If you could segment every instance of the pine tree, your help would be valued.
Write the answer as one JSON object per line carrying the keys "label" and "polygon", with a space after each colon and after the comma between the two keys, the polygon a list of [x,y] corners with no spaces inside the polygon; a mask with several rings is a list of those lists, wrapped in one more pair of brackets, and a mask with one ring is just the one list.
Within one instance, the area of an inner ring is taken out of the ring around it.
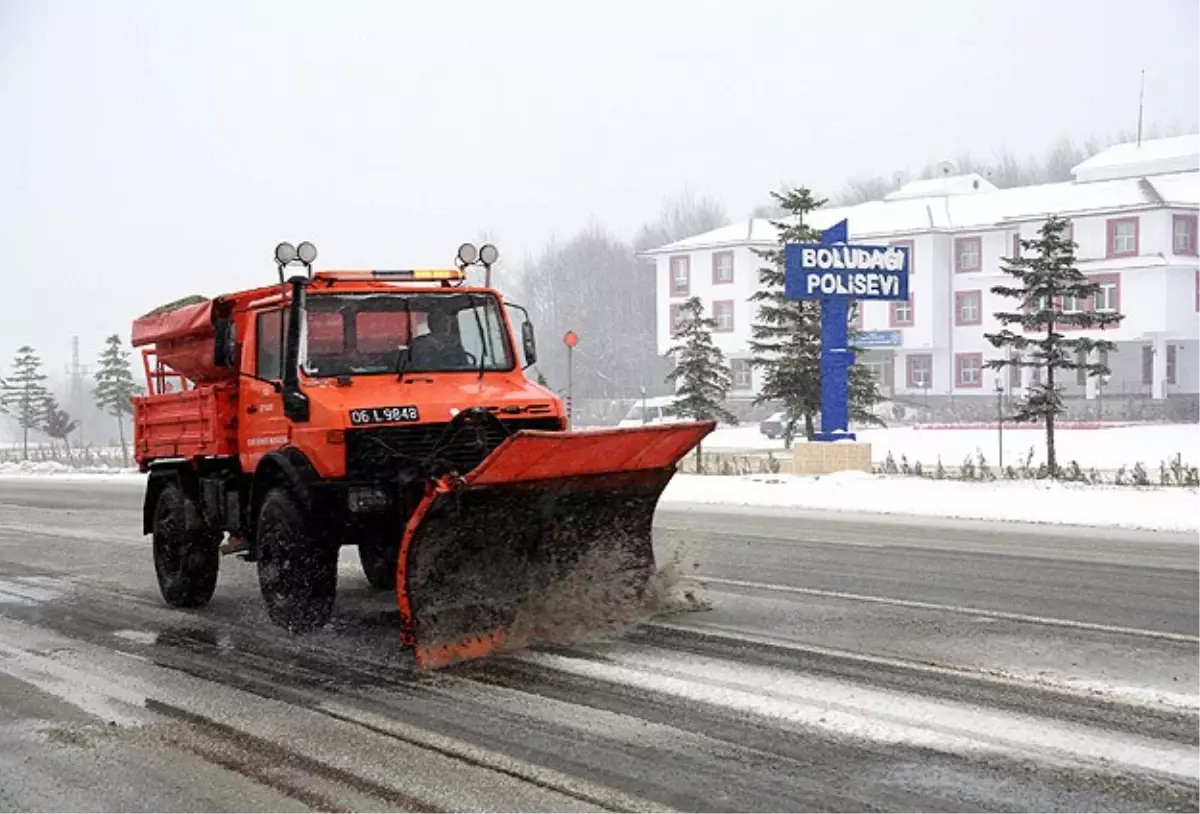
{"label": "pine tree", "polygon": [[[736,417],[722,406],[732,383],[732,377],[723,352],[713,343],[712,334],[717,322],[704,316],[703,304],[699,297],[692,297],[682,304],[674,333],[677,343],[668,350],[667,356],[675,361],[666,381],[676,386],[677,399],[669,409],[669,413],[696,420],[716,420],[736,425]],[[702,471],[702,452],[697,444],[697,471]]]}
{"label": "pine tree", "polygon": [[41,371],[42,362],[31,347],[26,345],[18,349],[13,365],[13,375],[0,386],[0,410],[13,416],[23,430],[23,459],[28,460],[29,431],[42,429],[45,417],[45,402],[48,392],[43,383],[47,377]]}
{"label": "pine tree", "polygon": [[[821,304],[819,300],[790,301],[785,298],[785,245],[789,243],[814,243],[820,241],[820,233],[805,223],[805,216],[827,203],[824,199],[816,200],[809,189],[800,186],[784,193],[770,192],[780,208],[790,216],[787,220],[771,222],[778,231],[778,245],[768,250],[754,250],[767,264],[759,268],[759,288],[749,299],[759,304],[757,318],[752,327],[751,365],[764,371],[763,385],[754,404],[777,401],[784,405],[784,442],[789,448],[795,436],[797,422],[802,421],[805,439],[812,440],[816,430],[815,420],[821,409]],[[870,410],[880,399],[877,384],[867,368],[852,365],[849,370],[849,404],[851,421],[880,423]]]}
{"label": "pine tree", "polygon": [[[1100,285],[1089,281],[1075,266],[1075,243],[1064,236],[1067,220],[1051,215],[1039,230],[1037,239],[1020,241],[1021,257],[1003,259],[1002,271],[1016,279],[1021,285],[999,285],[991,288],[992,293],[1021,302],[1021,311],[994,313],[1004,327],[999,333],[984,335],[994,347],[1009,349],[1008,358],[988,360],[984,367],[995,370],[1015,365],[1041,370],[1040,381],[1032,384],[1011,419],[1020,422],[1044,421],[1047,441],[1047,467],[1052,478],[1058,475],[1054,435],[1055,417],[1065,412],[1060,386],[1056,380],[1056,371],[1084,369],[1087,376],[1107,375],[1110,371],[1104,363],[1086,361],[1092,353],[1105,354],[1116,349],[1113,342],[1081,336],[1067,339],[1057,328],[1087,329],[1102,328],[1118,324],[1124,317],[1119,313],[1084,310],[1085,304],[1101,291]],[[1078,306],[1078,310],[1064,310],[1066,299]],[[1020,325],[1021,333],[1010,330],[1009,325]]]}
{"label": "pine tree", "polygon": [[53,395],[47,394],[43,408],[44,421],[43,429],[47,435],[64,443],[67,460],[72,461],[69,439],[70,434],[76,429],[78,422],[72,419],[69,413],[61,409]]}
{"label": "pine tree", "polygon": [[115,334],[106,338],[106,347],[99,357],[98,370],[95,376],[96,387],[93,391],[93,396],[98,407],[117,419],[124,465],[129,466],[128,449],[124,432],[124,416],[132,414],[132,397],[139,391],[133,380],[129,362],[130,352],[123,350],[120,337]]}

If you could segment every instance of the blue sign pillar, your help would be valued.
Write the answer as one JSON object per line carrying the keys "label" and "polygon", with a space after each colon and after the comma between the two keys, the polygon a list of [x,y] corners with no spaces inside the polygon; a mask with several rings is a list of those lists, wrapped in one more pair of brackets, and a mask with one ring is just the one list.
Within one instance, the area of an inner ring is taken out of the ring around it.
{"label": "blue sign pillar", "polygon": [[849,345],[848,313],[851,300],[908,300],[908,247],[848,244],[848,222],[844,220],[822,232],[819,244],[785,244],[785,297],[790,300],[821,300],[821,429],[814,437],[819,441],[853,440],[855,435],[849,432],[849,369],[854,363],[854,354]]}

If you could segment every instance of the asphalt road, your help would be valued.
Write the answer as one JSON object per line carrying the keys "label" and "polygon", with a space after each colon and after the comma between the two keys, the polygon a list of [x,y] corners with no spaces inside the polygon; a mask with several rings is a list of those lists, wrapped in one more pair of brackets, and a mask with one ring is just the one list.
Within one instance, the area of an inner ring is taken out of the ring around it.
{"label": "asphalt road", "polygon": [[253,566],[226,557],[216,598],[201,612],[172,611],[158,597],[147,542],[140,534],[140,487],[135,483],[66,482],[0,479],[0,810],[1005,810],[1191,810],[1199,808],[1197,541],[1187,536],[776,512],[753,515],[692,507],[663,508],[655,525],[660,563],[711,609],[665,617],[606,640],[540,648],[418,677],[396,644],[392,598],[368,590],[351,549],[344,553],[337,614],[327,631],[295,639],[270,626],[261,607]]}

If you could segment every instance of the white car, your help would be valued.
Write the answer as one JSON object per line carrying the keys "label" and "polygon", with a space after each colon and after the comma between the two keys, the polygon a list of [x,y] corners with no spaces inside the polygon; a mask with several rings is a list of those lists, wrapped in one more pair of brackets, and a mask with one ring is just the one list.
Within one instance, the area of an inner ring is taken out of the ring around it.
{"label": "white car", "polygon": [[[634,427],[646,424],[654,424],[673,423],[687,421],[688,419],[668,413],[664,411],[678,399],[673,396],[662,396],[636,400],[618,424],[618,427]],[[645,409],[643,414],[643,404]]]}

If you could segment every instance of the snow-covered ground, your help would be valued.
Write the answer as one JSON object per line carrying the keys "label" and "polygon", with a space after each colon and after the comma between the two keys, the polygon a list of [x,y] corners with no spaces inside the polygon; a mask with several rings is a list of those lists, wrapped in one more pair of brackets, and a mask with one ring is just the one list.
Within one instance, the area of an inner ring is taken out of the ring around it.
{"label": "snow-covered ground", "polygon": [[[1031,481],[960,482],[848,472],[820,477],[765,475],[740,477],[677,475],[664,493],[663,504],[701,504],[753,507],[776,507],[854,512],[1184,531],[1200,531],[1200,491],[1192,488],[1168,487],[1091,486]],[[1078,460],[1084,468],[1112,469],[1142,461],[1153,474],[1158,462],[1181,452],[1185,463],[1200,463],[1200,426],[1194,425],[1154,425],[1096,430],[1065,430],[1058,435],[1062,461]],[[903,453],[910,463],[934,464],[939,454],[946,465],[957,465],[978,446],[993,464],[995,432],[986,430],[926,430],[902,428],[862,432],[860,437],[873,443],[873,458],[881,461],[890,449],[898,463]],[[145,477],[134,470],[105,467],[74,469],[57,462],[0,463],[0,479],[53,476],[57,480],[135,480]],[[767,442],[754,427],[717,429],[705,448],[751,448],[752,442]],[[1037,463],[1044,437],[1038,430],[1006,431],[1006,463],[1016,464],[1019,454],[1033,444]]]}
{"label": "snow-covered ground", "polygon": [[[1140,461],[1149,471],[1180,453],[1185,464],[1200,465],[1200,424],[1165,424],[1161,425],[1117,426],[1101,429],[1064,429],[1056,431],[1056,444],[1059,461],[1065,466],[1075,459],[1083,469],[1114,470],[1122,466],[1131,467]],[[974,457],[978,449],[994,467],[998,460],[998,432],[994,429],[918,429],[905,427],[867,430],[857,432],[858,440],[872,444],[872,459],[881,463],[890,451],[898,465],[903,454],[911,465],[919,461],[926,468],[936,464],[939,456],[945,466],[959,466],[968,455]],[[756,424],[738,427],[720,427],[703,442],[706,450],[767,450],[784,451],[782,440],[771,440],[760,434]],[[1005,425],[1003,433],[1005,465],[1018,465],[1033,447],[1033,466],[1045,460],[1045,429],[1028,425]]]}
{"label": "snow-covered ground", "polygon": [[784,508],[937,517],[1190,532],[1200,531],[1200,491],[1194,488],[1106,486],[1028,481],[961,482],[899,476],[872,475],[860,472],[845,472],[824,476],[767,475],[734,477],[724,476],[675,475],[662,497],[662,505],[685,505],[692,504]]}

